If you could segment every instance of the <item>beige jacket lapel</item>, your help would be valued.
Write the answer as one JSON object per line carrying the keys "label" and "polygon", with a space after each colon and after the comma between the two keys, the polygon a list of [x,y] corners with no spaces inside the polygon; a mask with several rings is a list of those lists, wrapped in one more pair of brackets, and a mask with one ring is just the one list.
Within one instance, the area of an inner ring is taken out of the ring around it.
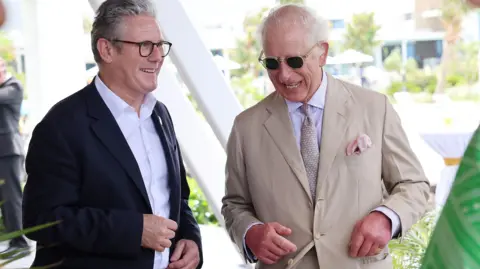
{"label": "beige jacket lapel", "polygon": [[266,108],[270,115],[269,116],[264,123],[265,128],[279,149],[288,164],[295,174],[310,200],[312,202],[311,196],[309,188],[308,180],[299,149],[298,148],[294,134],[291,121],[288,112],[288,108],[283,97],[276,93],[273,93],[267,103]]}
{"label": "beige jacket lapel", "polygon": [[[352,106],[351,94],[340,81],[327,74],[328,81],[325,104],[322,127],[322,135],[320,147],[320,156],[317,189],[317,193],[320,193],[321,184],[325,181],[343,139],[346,130],[350,123],[351,118],[350,113]],[[296,176],[310,200],[312,202],[311,194],[309,188],[308,180],[302,158],[296,142],[288,112],[288,108],[283,97],[275,93],[270,96],[271,97],[266,106],[267,110],[270,114],[264,123],[265,128],[272,138]]]}
{"label": "beige jacket lapel", "polygon": [[337,154],[346,130],[350,123],[351,119],[352,101],[351,94],[341,82],[327,73],[328,81],[322,127],[322,133],[320,147],[320,151],[319,168],[317,184],[317,193],[320,193],[321,186],[326,179],[330,169]]}

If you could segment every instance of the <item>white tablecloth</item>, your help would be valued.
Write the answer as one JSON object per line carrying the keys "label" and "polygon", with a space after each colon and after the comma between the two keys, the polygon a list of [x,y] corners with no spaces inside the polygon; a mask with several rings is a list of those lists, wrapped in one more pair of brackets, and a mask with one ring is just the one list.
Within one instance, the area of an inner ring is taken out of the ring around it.
{"label": "white tablecloth", "polygon": [[421,134],[422,138],[428,145],[445,159],[447,163],[452,161],[453,165],[448,165],[443,169],[441,178],[436,187],[435,201],[438,207],[444,206],[452,185],[455,179],[456,173],[458,169],[457,159],[462,158],[473,134],[474,130],[453,130],[445,129],[440,132],[437,131],[425,132]]}
{"label": "white tablecloth", "polygon": [[437,185],[442,177],[442,170],[444,169],[445,165],[443,157],[433,150],[422,138],[418,133],[418,132],[413,126],[403,123],[403,126],[409,141],[411,147],[413,151],[419,160],[425,173],[427,178],[431,185]]}
{"label": "white tablecloth", "polygon": [[[398,103],[394,106],[403,121],[409,125],[420,135],[422,142],[426,144],[429,148],[444,159],[446,163],[451,163],[455,164],[456,160],[462,157],[474,131],[480,123],[480,107],[477,103],[471,102],[453,102],[447,98],[432,104],[423,104],[415,103],[409,94],[401,94],[396,96]],[[436,168],[441,170],[441,174],[440,179],[436,182],[429,181],[432,184],[437,186],[436,197],[437,204],[442,205],[449,193],[451,185],[454,181],[458,165],[445,165],[445,162],[443,166],[437,165]],[[435,171],[433,163],[431,171]]]}
{"label": "white tablecloth", "polygon": [[444,158],[461,158],[473,134],[474,130],[444,130],[441,132],[425,132],[421,133],[422,137],[427,144]]}

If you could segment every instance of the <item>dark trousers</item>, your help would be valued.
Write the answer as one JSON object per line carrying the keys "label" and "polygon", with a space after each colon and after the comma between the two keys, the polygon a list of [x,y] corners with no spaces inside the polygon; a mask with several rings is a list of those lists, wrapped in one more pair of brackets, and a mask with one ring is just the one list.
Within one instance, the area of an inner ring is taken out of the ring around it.
{"label": "dark trousers", "polygon": [[[4,181],[0,186],[0,201],[4,202],[1,207],[1,211],[5,228],[8,233],[22,229],[22,196],[21,179],[24,174],[23,167],[24,158],[21,156],[7,156],[5,157],[0,157],[0,180]],[[10,245],[22,246],[26,244],[26,239],[22,236],[11,240]]]}

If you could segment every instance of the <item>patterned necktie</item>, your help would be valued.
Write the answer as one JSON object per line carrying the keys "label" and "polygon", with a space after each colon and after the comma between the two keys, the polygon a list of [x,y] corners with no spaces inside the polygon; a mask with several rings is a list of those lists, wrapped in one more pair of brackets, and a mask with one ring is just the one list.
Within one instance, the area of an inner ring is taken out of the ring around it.
{"label": "patterned necktie", "polygon": [[319,148],[316,128],[315,123],[312,118],[308,104],[304,104],[301,110],[305,115],[305,117],[301,129],[301,143],[300,141],[301,154],[309,181],[309,185],[313,200],[315,200],[316,194],[316,187],[318,171],[319,157]]}

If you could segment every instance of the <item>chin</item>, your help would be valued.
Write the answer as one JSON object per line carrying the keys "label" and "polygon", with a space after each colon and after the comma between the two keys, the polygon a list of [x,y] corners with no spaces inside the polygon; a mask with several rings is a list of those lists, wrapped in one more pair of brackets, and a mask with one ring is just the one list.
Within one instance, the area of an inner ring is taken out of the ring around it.
{"label": "chin", "polygon": [[286,89],[285,87],[281,94],[283,97],[290,101],[295,102],[303,102],[306,97],[306,93],[305,95],[306,90],[302,87],[300,87],[296,89]]}
{"label": "chin", "polygon": [[148,93],[152,92],[157,89],[158,84],[156,83],[145,83],[142,88],[143,88],[146,93]]}

